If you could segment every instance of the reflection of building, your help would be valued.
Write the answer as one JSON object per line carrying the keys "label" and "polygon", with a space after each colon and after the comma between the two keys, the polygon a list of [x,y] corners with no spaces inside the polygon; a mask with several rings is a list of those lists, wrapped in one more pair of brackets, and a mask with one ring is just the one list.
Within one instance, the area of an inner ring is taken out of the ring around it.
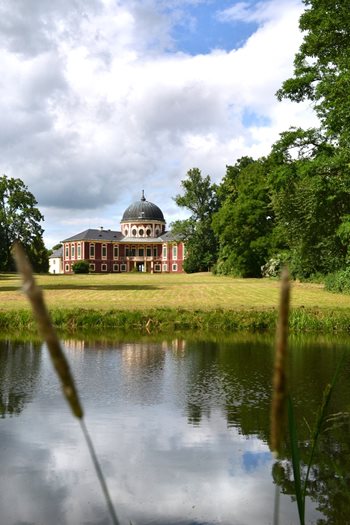
{"label": "reflection of building", "polygon": [[143,192],[140,200],[132,204],[125,210],[121,222],[121,231],[116,231],[100,229],[88,229],[63,241],[63,273],[72,273],[72,265],[79,260],[85,260],[89,262],[90,272],[103,273],[113,272],[114,273],[135,271],[152,273],[157,272],[163,272],[178,273],[183,271],[184,244],[170,232],[165,231],[165,222],[163,214],[159,207],[146,200]]}

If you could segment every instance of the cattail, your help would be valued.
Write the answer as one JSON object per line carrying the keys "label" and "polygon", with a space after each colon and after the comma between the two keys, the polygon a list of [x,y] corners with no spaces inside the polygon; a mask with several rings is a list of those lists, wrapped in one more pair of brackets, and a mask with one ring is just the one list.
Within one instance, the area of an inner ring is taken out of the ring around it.
{"label": "cattail", "polygon": [[36,284],[33,274],[31,265],[20,243],[16,242],[12,249],[18,271],[21,274],[23,283],[22,288],[24,292],[27,296],[31,304],[34,316],[37,322],[40,335],[47,345],[53,364],[61,382],[62,389],[65,397],[74,415],[80,419],[83,417],[83,411],[69,366],[61,345],[51,321],[50,316],[45,304],[42,291]]}
{"label": "cattail", "polygon": [[286,363],[287,351],[288,327],[288,323],[290,296],[290,287],[289,274],[287,268],[284,268],[281,276],[281,289],[278,320],[277,324],[275,357],[273,377],[273,387],[271,409],[271,430],[270,443],[272,452],[278,457],[281,447],[281,443],[283,436],[285,425],[286,399],[287,395]]}

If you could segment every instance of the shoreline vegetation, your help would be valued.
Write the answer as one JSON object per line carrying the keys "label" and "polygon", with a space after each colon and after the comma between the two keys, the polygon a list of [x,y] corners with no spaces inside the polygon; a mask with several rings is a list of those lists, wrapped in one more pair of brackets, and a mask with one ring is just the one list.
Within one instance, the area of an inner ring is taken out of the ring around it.
{"label": "shoreline vegetation", "polygon": [[[132,331],[143,335],[171,332],[201,332],[224,333],[244,331],[249,332],[274,332],[276,325],[279,281],[270,279],[237,279],[230,277],[213,276],[209,273],[173,275],[126,274],[110,275],[36,275],[37,282],[43,289],[53,323],[58,331],[70,334],[91,330],[95,333]],[[289,321],[290,332],[350,333],[350,296],[326,292],[321,284],[293,282],[292,287],[292,305]],[[28,333],[36,333],[36,325],[23,293],[20,289],[20,278],[15,274],[1,274],[0,279],[0,330],[10,332],[24,330]]]}

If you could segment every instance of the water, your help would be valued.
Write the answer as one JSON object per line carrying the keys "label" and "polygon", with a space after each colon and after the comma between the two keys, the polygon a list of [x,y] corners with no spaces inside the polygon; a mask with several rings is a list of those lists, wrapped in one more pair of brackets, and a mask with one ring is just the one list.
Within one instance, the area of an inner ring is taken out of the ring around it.
{"label": "water", "polygon": [[[71,340],[64,343],[79,390],[86,415],[86,422],[100,458],[121,523],[170,525],[211,524],[251,525],[272,523],[275,487],[277,482],[280,491],[281,525],[298,523],[296,504],[292,500],[293,488],[288,449],[279,467],[275,465],[268,446],[273,341],[265,337],[245,336],[217,342],[206,342],[177,339],[157,342],[92,342]],[[54,524],[109,524],[109,518],[78,423],[71,415],[61,393],[45,348],[41,344],[0,341],[0,523],[5,525]],[[339,414],[324,436],[314,463],[307,507],[307,523],[350,524],[350,459],[348,410],[350,397],[349,362],[347,357],[330,411]],[[343,352],[350,348],[349,341],[302,339],[291,339],[289,375],[299,426],[301,457],[305,458],[309,448],[308,431],[322,398],[322,392]]]}

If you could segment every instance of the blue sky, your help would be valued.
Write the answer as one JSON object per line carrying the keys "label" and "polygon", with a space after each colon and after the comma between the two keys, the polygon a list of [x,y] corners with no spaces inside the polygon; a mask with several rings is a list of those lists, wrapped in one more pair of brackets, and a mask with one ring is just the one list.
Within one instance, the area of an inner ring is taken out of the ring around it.
{"label": "blue sky", "polygon": [[181,190],[181,182],[190,168],[197,167],[217,183],[224,176],[226,165],[235,163],[243,154],[256,158],[267,153],[281,132],[293,125],[308,127],[315,123],[315,117],[308,105],[276,101],[275,92],[292,72],[294,55],[301,42],[298,20],[303,8],[300,0],[270,0],[255,2],[221,0],[68,0],[3,0],[0,4],[0,112],[6,125],[0,128],[0,153],[2,173],[22,179],[37,199],[44,216],[45,241],[48,247],[87,228],[105,227],[117,230],[124,210],[132,202],[139,199],[143,188],[147,199],[161,207],[168,223],[184,216],[184,211],[176,207],[172,198]]}
{"label": "blue sky", "polygon": [[[227,51],[241,47],[251,34],[259,27],[257,22],[244,21],[225,19],[219,16],[225,9],[229,9],[234,3],[228,0],[216,1],[208,1],[195,4],[189,5],[183,19],[178,22],[174,27],[172,32],[176,47],[180,51],[193,55],[210,53],[213,49],[222,49]],[[246,2],[248,12],[257,2]]]}

